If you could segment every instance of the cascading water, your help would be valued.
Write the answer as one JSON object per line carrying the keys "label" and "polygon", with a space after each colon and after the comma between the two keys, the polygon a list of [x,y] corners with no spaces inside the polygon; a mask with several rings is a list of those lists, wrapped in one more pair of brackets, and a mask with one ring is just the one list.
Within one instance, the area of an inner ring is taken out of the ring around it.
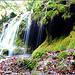
{"label": "cascading water", "polygon": [[9,51],[9,56],[13,55],[12,54],[12,52],[15,47],[13,44],[14,43],[14,39],[16,39],[15,36],[18,30],[20,23],[22,20],[25,14],[21,14],[21,15],[15,17],[15,19],[14,17],[12,21],[9,22],[11,23],[9,23],[7,28],[5,29],[4,30],[5,26],[3,26],[3,32],[1,37],[0,38],[1,39],[0,42],[0,48],[1,50],[0,53],[1,56],[2,52],[3,49],[8,49]]}
{"label": "cascading water", "polygon": [[39,29],[37,41],[37,47],[41,44],[42,34],[42,28],[43,20],[45,17],[47,11],[47,7],[48,3],[44,6],[46,7],[45,14],[42,20],[40,26],[39,24]]}
{"label": "cascading water", "polygon": [[31,21],[31,12],[28,12],[28,21],[26,29],[27,29],[26,34],[25,42],[26,46],[28,46],[29,38],[30,31]]}

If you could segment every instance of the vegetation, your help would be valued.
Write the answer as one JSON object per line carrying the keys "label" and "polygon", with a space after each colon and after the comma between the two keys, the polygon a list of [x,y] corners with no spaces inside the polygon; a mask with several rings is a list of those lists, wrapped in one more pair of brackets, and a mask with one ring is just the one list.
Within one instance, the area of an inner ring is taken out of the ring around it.
{"label": "vegetation", "polygon": [[66,51],[63,51],[57,54],[60,60],[63,58],[66,58],[68,55]]}
{"label": "vegetation", "polygon": [[23,54],[24,53],[21,49],[17,48],[15,48],[13,52],[13,54]]}
{"label": "vegetation", "polygon": [[[55,39],[50,41],[51,42],[46,41],[49,39],[47,39],[35,50],[32,54],[33,58],[35,58],[42,57],[45,53],[47,51],[59,51],[65,49],[73,49],[75,46],[75,41],[74,43],[75,39],[75,31],[71,31],[69,35],[66,37],[61,37],[57,39],[56,37]],[[37,55],[38,55],[38,56],[37,57]]]}
{"label": "vegetation", "polygon": [[5,49],[3,49],[3,56],[8,56],[9,50]]}
{"label": "vegetation", "polygon": [[[18,34],[17,38],[16,43],[17,46],[21,46],[21,48],[24,44],[24,37],[21,36],[23,31],[24,33],[25,31],[26,26],[27,22],[25,18],[24,20],[21,21],[23,22],[21,22],[19,27]],[[24,34],[24,36],[25,36],[25,35]]]}
{"label": "vegetation", "polygon": [[[34,60],[22,59],[20,63],[22,65],[20,66],[26,65],[31,62],[31,64],[30,64],[26,67],[23,69],[25,70],[29,69],[30,71],[35,69],[35,68],[37,64],[36,60]],[[15,62],[18,63],[20,61]],[[24,60],[24,64],[23,62]]]}

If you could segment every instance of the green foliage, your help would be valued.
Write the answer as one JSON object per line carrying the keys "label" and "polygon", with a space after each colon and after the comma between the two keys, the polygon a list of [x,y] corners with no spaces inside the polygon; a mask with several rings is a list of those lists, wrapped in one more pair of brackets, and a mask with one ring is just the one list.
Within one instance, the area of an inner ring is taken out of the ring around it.
{"label": "green foliage", "polygon": [[41,0],[39,1],[34,0],[29,2],[28,3],[27,11],[31,11],[32,8],[36,7],[36,2],[38,6],[41,2]]}
{"label": "green foliage", "polygon": [[60,11],[56,10],[54,12],[53,10],[52,18],[57,15],[60,13],[58,12]]}
{"label": "green foliage", "polygon": [[[30,64],[26,67],[25,66],[24,70],[29,69],[30,71],[34,69],[35,69],[37,63],[36,60],[30,60],[26,59],[25,61],[25,65],[29,63],[30,62],[32,63]],[[21,62],[22,65],[23,63],[24,58]]]}
{"label": "green foliage", "polygon": [[3,52],[7,52],[9,50],[7,49],[3,49]]}
{"label": "green foliage", "polygon": [[59,3],[58,8],[59,12],[65,12],[66,10],[65,11],[66,5],[60,4]]}
{"label": "green foliage", "polygon": [[10,19],[5,15],[3,16],[2,17],[1,23],[2,22],[6,22]]}
{"label": "green foliage", "polygon": [[54,5],[52,4],[50,5],[48,5],[47,8],[53,9]]}
{"label": "green foliage", "polygon": [[3,54],[4,57],[9,55],[7,55],[7,54]]}
{"label": "green foliage", "polygon": [[[34,69],[35,69],[35,68],[37,64],[36,60],[32,60],[31,58],[31,60],[27,59],[22,59],[20,63],[21,65],[22,66],[23,66],[23,62],[24,60],[24,65],[26,65],[31,62],[31,64],[30,64],[26,67],[23,69],[25,70],[29,69],[30,71]],[[20,61],[15,62],[18,63]]]}
{"label": "green foliage", "polygon": [[53,11],[52,9],[51,11],[47,11],[46,18],[49,19],[50,19],[51,15],[52,17]]}
{"label": "green foliage", "polygon": [[3,49],[3,56],[8,56],[8,54],[9,50],[7,49]]}
{"label": "green foliage", "polygon": [[66,51],[63,51],[59,53],[56,55],[60,58],[58,59],[66,58],[68,55]]}
{"label": "green foliage", "polygon": [[62,16],[62,18],[67,19],[65,18],[70,18],[71,16],[71,14],[70,13],[66,14],[68,13],[64,13]]}
{"label": "green foliage", "polygon": [[[22,20],[22,22],[20,24],[17,37],[16,44],[17,46],[21,46],[22,47],[24,43],[22,38],[21,37],[22,32],[25,31],[26,26],[27,22],[27,20],[26,19]],[[26,20],[26,21],[25,22],[25,20]]]}

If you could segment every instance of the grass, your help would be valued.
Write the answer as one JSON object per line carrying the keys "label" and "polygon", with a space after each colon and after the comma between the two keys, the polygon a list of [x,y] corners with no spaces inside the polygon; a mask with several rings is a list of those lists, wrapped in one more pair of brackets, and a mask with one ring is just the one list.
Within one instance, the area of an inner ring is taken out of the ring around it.
{"label": "grass", "polygon": [[[56,37],[53,41],[52,39],[52,42],[48,42],[47,39],[33,52],[32,55],[34,58],[38,58],[43,56],[44,54],[45,56],[45,52],[48,51],[57,51],[65,49],[73,49],[75,46],[75,31],[71,31],[69,35],[66,37],[61,37],[57,39]],[[37,55],[38,55],[38,56],[37,57]]]}

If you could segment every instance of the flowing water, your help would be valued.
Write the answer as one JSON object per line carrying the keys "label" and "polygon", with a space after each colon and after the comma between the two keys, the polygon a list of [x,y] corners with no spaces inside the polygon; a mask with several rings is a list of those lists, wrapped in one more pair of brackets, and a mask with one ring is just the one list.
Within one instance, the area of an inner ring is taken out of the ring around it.
{"label": "flowing water", "polygon": [[37,47],[41,44],[42,34],[42,29],[43,21],[46,15],[48,2],[47,3],[45,6],[46,10],[45,9],[45,14],[42,20],[41,19],[41,24],[39,25],[39,29],[37,41]]}
{"label": "flowing water", "polygon": [[25,41],[25,44],[28,45],[30,32],[31,20],[31,12],[28,12],[29,15],[28,16],[27,28]]}
{"label": "flowing water", "polygon": [[[29,15],[27,11],[25,14],[19,14],[21,15],[14,17],[16,18],[11,19],[13,20],[9,22],[11,23],[8,23],[8,27],[6,28],[5,29],[5,24],[3,24],[3,29],[0,39],[0,47],[1,51],[0,52],[0,56],[2,53],[3,48],[4,49],[8,49],[9,51],[9,56],[11,56],[13,51],[16,46],[16,44],[14,44],[14,42],[17,38],[17,37],[19,26],[23,18],[29,16]],[[28,33],[29,35],[29,30],[27,30],[27,34],[26,39],[27,37],[26,41],[28,42],[28,35],[29,37]],[[28,27],[30,25],[29,21],[28,23]],[[27,16],[27,14],[28,14],[28,15]],[[30,18],[31,17],[29,17],[29,18]]]}

